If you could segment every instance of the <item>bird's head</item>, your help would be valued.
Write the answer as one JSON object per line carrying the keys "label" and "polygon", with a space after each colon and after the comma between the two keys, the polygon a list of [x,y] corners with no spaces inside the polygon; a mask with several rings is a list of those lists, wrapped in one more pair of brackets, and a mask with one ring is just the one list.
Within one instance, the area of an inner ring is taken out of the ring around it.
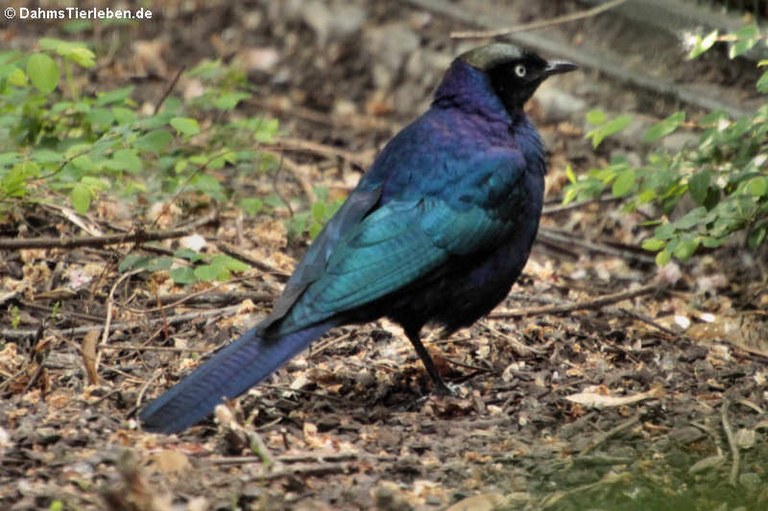
{"label": "bird's head", "polygon": [[541,83],[549,76],[569,72],[578,68],[575,64],[563,61],[548,61],[533,53],[521,49],[509,43],[492,43],[463,53],[458,58],[467,64],[486,73],[495,92],[502,101],[506,109],[511,113],[522,110],[524,104],[530,98]]}

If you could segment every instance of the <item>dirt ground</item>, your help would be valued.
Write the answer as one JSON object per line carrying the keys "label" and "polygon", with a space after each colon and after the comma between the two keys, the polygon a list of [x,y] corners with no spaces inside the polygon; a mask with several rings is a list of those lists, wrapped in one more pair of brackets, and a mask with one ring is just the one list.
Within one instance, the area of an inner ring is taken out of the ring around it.
{"label": "dirt ground", "polygon": [[[336,329],[218,416],[175,437],[142,433],[133,415],[138,407],[179,379],[205,353],[227,341],[266,314],[307,240],[288,242],[282,222],[266,217],[243,218],[233,207],[216,211],[216,221],[194,228],[219,250],[235,245],[235,253],[261,264],[227,285],[185,291],[145,274],[121,276],[115,264],[136,246],[31,250],[3,253],[0,270],[4,283],[37,278],[40,290],[0,304],[0,509],[105,509],[140,511],[227,509],[284,510],[681,510],[756,511],[768,509],[768,342],[766,253],[748,254],[737,244],[658,271],[652,257],[636,248],[645,235],[640,214],[628,214],[613,200],[564,208],[559,205],[568,163],[577,173],[601,164],[614,152],[638,156],[645,150],[626,137],[595,152],[584,138],[584,113],[591,108],[617,109],[617,96],[646,120],[664,116],[667,105],[619,88],[587,70],[549,83],[530,107],[550,153],[547,204],[540,239],[522,278],[491,316],[445,340],[434,335],[428,345],[447,378],[458,386],[457,397],[433,397],[422,365],[398,327],[385,321]],[[139,75],[138,100],[156,104],[180,65],[192,66],[203,58],[241,59],[259,92],[247,111],[280,118],[286,157],[297,163],[298,173],[279,180],[285,195],[301,195],[301,180],[345,193],[388,138],[427,106],[430,92],[457,50],[471,44],[451,41],[449,32],[465,26],[403,2],[262,1],[168,4],[156,23],[117,29],[125,40],[112,65],[93,74],[94,91],[120,86]],[[83,235],[79,228],[52,209],[30,207],[19,222],[33,236]],[[99,385],[87,385],[82,346],[99,341],[108,315],[116,325],[100,352]],[[25,31],[0,26],[5,41],[27,48],[41,35],[65,37],[54,22]],[[72,269],[91,265],[105,268],[91,284],[73,293],[59,293]],[[521,12],[521,19],[557,15],[571,8],[569,2],[552,2],[535,12]],[[21,310],[21,329],[35,336],[14,335],[9,327],[11,304]],[[3,237],[18,237],[20,225],[2,225]],[[584,23],[557,33],[577,40]]]}

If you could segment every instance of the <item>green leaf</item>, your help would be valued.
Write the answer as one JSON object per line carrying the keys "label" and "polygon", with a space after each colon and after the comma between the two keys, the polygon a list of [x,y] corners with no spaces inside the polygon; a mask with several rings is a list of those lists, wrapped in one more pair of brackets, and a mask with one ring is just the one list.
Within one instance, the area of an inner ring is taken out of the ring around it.
{"label": "green leaf", "polygon": [[685,120],[685,112],[677,112],[657,123],[646,131],[644,138],[645,141],[651,143],[656,141],[674,132]]}
{"label": "green leaf", "polygon": [[641,245],[644,250],[655,252],[660,250],[664,248],[667,244],[665,240],[662,240],[654,238],[650,238],[643,241],[642,245]]}
{"label": "green leaf", "polygon": [[133,85],[110,91],[97,93],[95,103],[100,106],[110,105],[116,103],[123,103],[133,92],[134,88]]}
{"label": "green leaf", "polygon": [[675,226],[671,224],[663,224],[656,227],[654,231],[654,237],[658,239],[665,240],[669,240],[675,235],[676,231]]}
{"label": "green leaf", "polygon": [[768,93],[768,70],[761,75],[756,84],[756,90],[761,93]]}
{"label": "green leaf", "polygon": [[13,65],[12,68],[9,72],[7,76],[7,80],[9,85],[17,87],[26,87],[28,82],[26,73],[21,69]]}
{"label": "green leaf", "polygon": [[565,170],[566,176],[569,182],[572,184],[576,183],[577,179],[577,178],[569,162],[566,166]]}
{"label": "green leaf", "polygon": [[599,126],[587,133],[586,137],[592,140],[593,148],[597,148],[605,138],[619,132],[628,126],[632,121],[632,116],[624,114]]}
{"label": "green leaf", "polygon": [[48,94],[55,90],[58,84],[60,77],[59,68],[57,64],[51,57],[44,53],[37,53],[30,56],[27,62],[27,75],[34,86],[42,93]]}
{"label": "green leaf", "polygon": [[72,189],[70,193],[70,200],[73,207],[77,213],[84,214],[88,211],[91,201],[91,192],[89,188],[81,183],[77,183]]}
{"label": "green leaf", "polygon": [[175,283],[183,285],[196,283],[198,281],[193,268],[187,267],[178,267],[170,270],[170,276]]}
{"label": "green leaf", "polygon": [[619,173],[612,186],[612,193],[614,197],[624,197],[633,191],[636,186],[637,176],[634,169],[629,169]]}
{"label": "green leaf", "polygon": [[707,170],[703,170],[690,177],[688,184],[688,191],[695,202],[700,205],[703,204],[706,199],[711,179],[711,173]]}
{"label": "green leaf", "polygon": [[205,257],[200,253],[188,248],[180,248],[174,252],[174,257],[184,259],[194,263],[205,260]]}
{"label": "green leaf", "polygon": [[200,130],[197,120],[190,118],[179,117],[175,117],[170,120],[170,125],[180,134],[188,136],[192,136],[198,134]]}
{"label": "green leaf", "polygon": [[158,153],[164,149],[172,140],[172,135],[164,130],[154,130],[138,138],[134,143],[134,147],[140,151]]}
{"label": "green leaf", "polygon": [[224,93],[214,101],[215,108],[222,110],[230,110],[236,107],[239,102],[246,99],[250,97],[250,94],[235,92],[230,93]]}
{"label": "green leaf", "polygon": [[671,254],[667,248],[666,248],[657,253],[655,260],[658,267],[662,267],[667,265],[671,260]]}
{"label": "green leaf", "polygon": [[768,195],[768,177],[756,176],[748,181],[745,187],[750,194],[755,197],[762,197]]}
{"label": "green leaf", "polygon": [[586,121],[590,124],[594,126],[600,125],[604,123],[606,119],[606,115],[604,111],[599,109],[594,109],[586,112]]}
{"label": "green leaf", "polygon": [[217,254],[211,259],[211,264],[220,268],[232,271],[239,272],[244,272],[249,270],[250,266],[230,256],[223,254]]}
{"label": "green leaf", "polygon": [[766,240],[766,236],[768,233],[768,225],[763,225],[758,227],[750,232],[747,238],[747,243],[751,250],[755,250]]}
{"label": "green leaf", "polygon": [[142,161],[134,149],[121,149],[116,151],[115,151],[110,162],[109,167],[118,170],[124,170],[133,173],[139,173],[142,169]]}
{"label": "green leaf", "polygon": [[693,46],[687,58],[691,60],[696,58],[708,50],[714,45],[718,38],[718,30],[714,30],[702,38],[702,35],[696,34]]}
{"label": "green leaf", "polygon": [[256,198],[244,198],[239,201],[239,206],[243,209],[246,214],[250,216],[254,216],[258,214],[263,210],[264,204],[263,200]]}
{"label": "green leaf", "polygon": [[95,54],[90,50],[86,48],[72,48],[59,53],[65,58],[75,63],[84,68],[89,68],[95,66]]}
{"label": "green leaf", "polygon": [[684,237],[679,240],[672,254],[678,259],[682,261],[686,261],[688,259],[694,254],[697,249],[699,245],[699,241],[697,239],[689,237]]}
{"label": "green leaf", "polygon": [[229,272],[224,268],[213,265],[200,265],[193,270],[193,274],[196,279],[203,282],[209,282],[217,280],[226,280],[229,276]]}
{"label": "green leaf", "polygon": [[143,266],[142,262],[147,261],[149,256],[136,254],[129,254],[123,258],[119,264],[118,269],[121,273]]}
{"label": "green leaf", "polygon": [[733,59],[749,51],[755,46],[760,39],[760,29],[756,24],[752,24],[743,27],[734,32],[732,35],[736,37],[736,41],[730,44],[729,49],[729,58]]}

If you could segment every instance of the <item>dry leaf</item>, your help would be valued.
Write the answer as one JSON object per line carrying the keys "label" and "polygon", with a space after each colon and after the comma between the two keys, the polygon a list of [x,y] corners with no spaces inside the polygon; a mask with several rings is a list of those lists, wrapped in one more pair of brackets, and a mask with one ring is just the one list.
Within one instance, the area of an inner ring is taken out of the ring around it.
{"label": "dry leaf", "polygon": [[152,458],[152,464],[157,470],[157,471],[165,474],[172,473],[177,473],[185,471],[189,469],[191,465],[188,456],[182,452],[174,450],[162,450],[154,455]]}
{"label": "dry leaf", "polygon": [[498,493],[487,493],[466,498],[454,504],[444,511],[494,511],[503,509],[507,502],[504,496]]}
{"label": "dry leaf", "polygon": [[99,377],[97,367],[97,346],[99,342],[100,332],[95,330],[86,333],[81,344],[81,350],[83,362],[88,379],[89,385],[99,385]]}
{"label": "dry leaf", "polygon": [[640,402],[644,400],[663,397],[664,393],[663,387],[654,387],[649,391],[629,396],[612,396],[591,392],[584,392],[571,395],[564,398],[571,402],[596,408],[601,408],[623,406]]}

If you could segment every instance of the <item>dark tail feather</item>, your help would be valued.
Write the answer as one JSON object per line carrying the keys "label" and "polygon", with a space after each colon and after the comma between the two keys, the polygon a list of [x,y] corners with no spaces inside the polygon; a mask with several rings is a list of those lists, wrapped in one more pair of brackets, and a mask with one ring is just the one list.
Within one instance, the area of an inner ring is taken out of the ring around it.
{"label": "dark tail feather", "polygon": [[167,433],[179,432],[203,419],[212,412],[216,405],[240,395],[275,371],[279,366],[302,350],[334,325],[323,323],[273,339],[266,340],[260,336],[258,328],[253,328],[217,353],[180,382],[147,406],[139,414],[144,429],[148,431]]}

